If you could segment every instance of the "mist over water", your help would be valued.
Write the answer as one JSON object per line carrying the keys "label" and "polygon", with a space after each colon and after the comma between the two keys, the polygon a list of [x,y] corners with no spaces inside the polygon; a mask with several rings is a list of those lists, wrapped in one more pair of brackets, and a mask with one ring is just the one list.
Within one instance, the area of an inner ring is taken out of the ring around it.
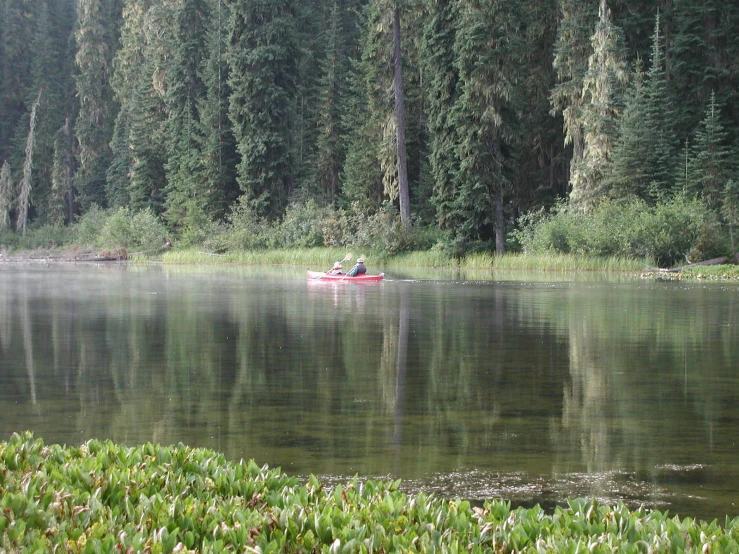
{"label": "mist over water", "polygon": [[184,268],[101,265],[56,266],[0,264],[0,431],[4,440],[13,432],[30,430],[49,443],[79,444],[94,437],[132,445],[148,441],[214,448],[232,459],[249,458],[296,475],[318,474],[327,484],[353,478],[402,478],[404,489],[480,501],[498,497],[518,504],[550,507],[576,496],[593,496],[610,503],[622,501],[705,519],[739,515],[735,504],[739,469],[739,364],[739,287],[710,284],[661,283],[567,276],[530,280],[526,275],[478,276],[404,273],[381,283],[306,283],[304,268]]}

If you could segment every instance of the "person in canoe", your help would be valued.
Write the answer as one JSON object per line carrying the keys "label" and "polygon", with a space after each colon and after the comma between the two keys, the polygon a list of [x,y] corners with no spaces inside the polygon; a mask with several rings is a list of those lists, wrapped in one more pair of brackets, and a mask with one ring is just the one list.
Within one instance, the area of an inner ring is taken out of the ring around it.
{"label": "person in canoe", "polygon": [[347,272],[347,276],[353,277],[359,275],[364,275],[366,272],[366,267],[364,263],[365,262],[364,257],[357,258],[357,260],[355,265]]}
{"label": "person in canoe", "polygon": [[334,262],[333,267],[329,270],[326,273],[330,275],[340,275],[342,274],[343,266],[341,262]]}

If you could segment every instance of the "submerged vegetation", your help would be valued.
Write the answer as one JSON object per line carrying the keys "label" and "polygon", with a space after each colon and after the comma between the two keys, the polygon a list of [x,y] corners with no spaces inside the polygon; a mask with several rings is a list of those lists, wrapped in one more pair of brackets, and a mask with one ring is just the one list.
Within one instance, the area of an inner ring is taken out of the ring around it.
{"label": "submerged vegetation", "polygon": [[442,499],[420,493],[411,496],[399,491],[399,482],[352,481],[329,488],[312,475],[306,482],[250,461],[229,462],[219,453],[205,449],[151,444],[128,448],[108,441],[91,440],[75,448],[47,444],[26,432],[0,444],[0,550],[37,552],[62,550],[71,552],[136,551],[161,552],[535,552],[736,552],[739,547],[739,519],[726,519],[724,526],[649,510],[630,510],[622,504],[610,507],[588,499],[575,499],[547,514],[540,508],[514,508],[502,500],[488,500],[479,508],[462,499]]}

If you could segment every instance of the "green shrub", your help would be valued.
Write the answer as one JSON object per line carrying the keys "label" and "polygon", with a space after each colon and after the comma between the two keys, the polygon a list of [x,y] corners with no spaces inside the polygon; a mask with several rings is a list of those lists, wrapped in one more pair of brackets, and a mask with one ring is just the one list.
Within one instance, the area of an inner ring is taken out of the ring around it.
{"label": "green shrub", "polygon": [[151,251],[161,249],[166,239],[166,231],[162,223],[150,209],[139,212],[133,212],[128,208],[120,208],[109,215],[100,233],[98,245],[103,248],[118,248],[122,247],[131,250]]}
{"label": "green shrub", "polygon": [[329,220],[334,212],[333,208],[329,206],[321,206],[313,199],[306,201],[292,204],[288,207],[285,215],[277,230],[278,246],[294,248],[310,248],[324,245],[324,222]]}
{"label": "green shrub", "polygon": [[92,205],[90,209],[77,220],[73,227],[73,232],[74,240],[79,246],[84,248],[96,245],[107,220],[108,215],[105,210],[96,205]]}
{"label": "green shrub", "polygon": [[524,252],[535,254],[550,252],[591,256],[614,256],[651,259],[661,266],[671,265],[688,258],[692,261],[699,261],[726,251],[726,242],[722,237],[716,216],[699,200],[678,197],[653,207],[638,199],[602,202],[592,213],[585,213],[574,210],[565,203],[558,203],[548,214],[541,210],[526,215],[519,220],[519,230],[514,233]]}
{"label": "green shrub", "polygon": [[270,226],[269,222],[259,216],[248,204],[243,198],[236,206],[229,218],[228,230],[224,237],[222,246],[227,250],[244,250],[263,249],[270,246]]}

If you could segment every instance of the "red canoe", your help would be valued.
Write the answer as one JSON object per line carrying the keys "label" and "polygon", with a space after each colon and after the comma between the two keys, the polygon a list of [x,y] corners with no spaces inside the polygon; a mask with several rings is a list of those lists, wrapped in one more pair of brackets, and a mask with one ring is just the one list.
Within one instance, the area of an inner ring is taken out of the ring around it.
{"label": "red canoe", "polygon": [[384,274],[374,275],[365,274],[352,277],[345,274],[334,275],[321,272],[307,270],[307,275],[308,279],[326,281],[352,281],[357,282],[380,281],[383,279]]}

